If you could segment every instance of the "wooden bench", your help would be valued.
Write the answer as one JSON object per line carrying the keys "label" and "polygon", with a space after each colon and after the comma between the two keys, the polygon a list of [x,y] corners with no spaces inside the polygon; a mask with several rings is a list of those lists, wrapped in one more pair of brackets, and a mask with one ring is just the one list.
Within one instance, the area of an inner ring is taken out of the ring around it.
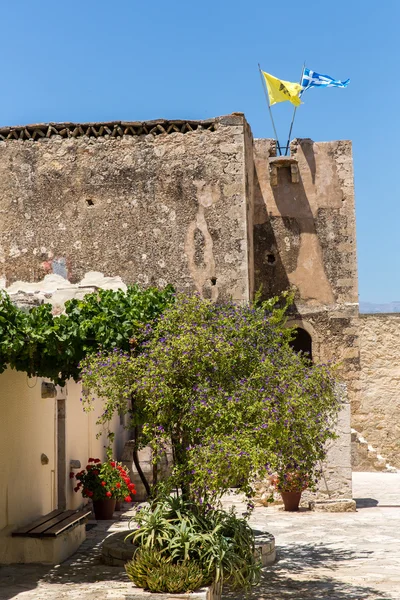
{"label": "wooden bench", "polygon": [[18,529],[9,533],[6,537],[2,538],[4,545],[2,556],[13,558],[8,562],[24,563],[59,564],[73,554],[86,539],[85,519],[92,513],[90,509],[85,508],[80,510],[63,510],[57,509]]}
{"label": "wooden bench", "polygon": [[46,515],[25,526],[11,533],[13,537],[49,538],[56,537],[75,525],[80,523],[91,514],[91,509],[83,509],[78,511],[70,510],[61,510],[57,509]]}

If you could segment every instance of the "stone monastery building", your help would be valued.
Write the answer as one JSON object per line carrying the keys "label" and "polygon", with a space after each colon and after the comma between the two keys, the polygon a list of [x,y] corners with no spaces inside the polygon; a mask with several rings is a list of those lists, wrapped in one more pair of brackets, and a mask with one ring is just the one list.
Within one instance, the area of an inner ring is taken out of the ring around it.
{"label": "stone monastery building", "polygon": [[[273,139],[254,139],[242,112],[205,121],[173,121],[41,124],[0,129],[0,284],[21,305],[50,302],[59,313],[64,301],[100,287],[120,287],[132,283],[162,286],[168,283],[185,292],[195,291],[216,301],[232,297],[235,301],[249,301],[260,288],[265,299],[295,286],[297,295],[290,323],[298,328],[296,347],[310,352],[314,361],[340,362],[340,376],[343,386],[343,407],[338,428],[339,438],[330,450],[326,475],[329,496],[351,498],[351,441],[353,437],[353,468],[364,470],[400,467],[400,401],[397,394],[400,377],[392,337],[400,332],[400,315],[359,315],[358,302],[353,166],[350,141],[316,142],[306,138],[292,141],[289,157],[278,157]],[[27,560],[26,551],[9,537],[10,530],[58,507],[76,508],[80,503],[68,479],[71,461],[85,462],[88,456],[99,454],[103,444],[95,438],[95,416],[81,413],[79,384],[72,383],[55,391],[43,381],[28,380],[24,374],[9,370],[0,376],[0,481],[7,483],[0,487],[0,549],[0,562]],[[115,453],[121,454],[126,435],[121,428]],[[19,471],[18,482],[12,474]]]}

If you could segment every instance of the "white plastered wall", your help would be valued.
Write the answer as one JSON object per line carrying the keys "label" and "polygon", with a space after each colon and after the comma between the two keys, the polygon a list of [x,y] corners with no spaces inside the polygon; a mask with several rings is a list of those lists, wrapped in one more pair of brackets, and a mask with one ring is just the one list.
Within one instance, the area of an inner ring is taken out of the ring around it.
{"label": "white plastered wall", "polygon": [[[101,399],[96,399],[91,412],[87,413],[83,411],[81,399],[81,385],[69,380],[66,387],[67,391],[66,402],[66,445],[67,467],[67,508],[78,508],[82,503],[82,497],[80,493],[76,493],[72,490],[76,484],[76,479],[69,479],[70,466],[70,460],[79,460],[83,469],[86,465],[89,457],[104,460],[106,456],[105,447],[107,443],[106,432],[97,425],[96,421],[103,411]],[[120,424],[120,417],[115,415],[110,425],[110,430],[116,434],[113,450],[115,459],[120,459],[125,441],[128,439],[128,433]],[[96,433],[103,432],[100,438],[96,439]],[[77,473],[77,468],[72,472]]]}
{"label": "white plastered wall", "polygon": [[[19,539],[10,537],[12,531],[48,513],[57,508],[56,410],[57,406],[57,398],[41,398],[41,378],[29,378],[23,373],[7,369],[0,377],[0,563],[22,562],[17,544],[12,542]],[[105,438],[96,439],[96,434],[99,429],[95,422],[102,410],[102,401],[96,398],[93,412],[85,413],[82,408],[80,384],[70,381],[65,388],[58,393],[58,398],[66,398],[66,471],[67,509],[76,509],[85,502],[80,493],[72,491],[76,481],[69,479],[70,460],[79,460],[83,469],[89,457],[105,458]],[[114,444],[114,457],[119,459],[128,433],[120,425],[120,419],[117,415],[111,424],[111,430],[116,433],[116,440]],[[48,464],[42,464],[42,453],[48,458]]]}
{"label": "white plastered wall", "polygon": [[[0,530],[12,524],[19,524],[33,519],[54,509],[56,500],[55,495],[55,406],[54,399],[42,398],[40,380],[30,379],[24,374],[11,370],[6,370],[0,377]],[[48,464],[41,464],[41,454],[48,456]]]}

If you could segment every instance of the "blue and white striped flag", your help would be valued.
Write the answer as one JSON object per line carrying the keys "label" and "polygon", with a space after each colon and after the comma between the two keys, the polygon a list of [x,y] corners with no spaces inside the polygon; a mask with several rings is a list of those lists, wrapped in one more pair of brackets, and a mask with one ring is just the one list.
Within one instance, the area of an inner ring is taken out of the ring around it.
{"label": "blue and white striped flag", "polygon": [[300,85],[304,88],[299,94],[300,97],[306,89],[313,87],[335,87],[346,88],[351,79],[348,79],[344,81],[336,80],[329,76],[319,74],[312,70],[305,67]]}

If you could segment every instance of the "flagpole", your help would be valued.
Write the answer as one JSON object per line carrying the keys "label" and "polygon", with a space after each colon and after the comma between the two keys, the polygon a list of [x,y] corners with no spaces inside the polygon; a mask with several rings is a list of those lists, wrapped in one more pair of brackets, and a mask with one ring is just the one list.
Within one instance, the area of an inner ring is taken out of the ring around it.
{"label": "flagpole", "polygon": [[[290,140],[294,122],[296,114],[297,106],[295,106],[289,132],[285,152],[285,156],[287,156],[289,148]],[[304,62],[302,70],[302,72],[300,80],[300,85],[303,78],[305,67],[305,62]]]}
{"label": "flagpole", "polygon": [[260,65],[258,62],[258,66],[265,97],[268,107],[271,120],[275,136],[277,143],[280,156],[282,154],[280,144],[278,138],[276,129],[272,113],[268,95],[266,88],[265,80],[264,80],[261,69]]}

